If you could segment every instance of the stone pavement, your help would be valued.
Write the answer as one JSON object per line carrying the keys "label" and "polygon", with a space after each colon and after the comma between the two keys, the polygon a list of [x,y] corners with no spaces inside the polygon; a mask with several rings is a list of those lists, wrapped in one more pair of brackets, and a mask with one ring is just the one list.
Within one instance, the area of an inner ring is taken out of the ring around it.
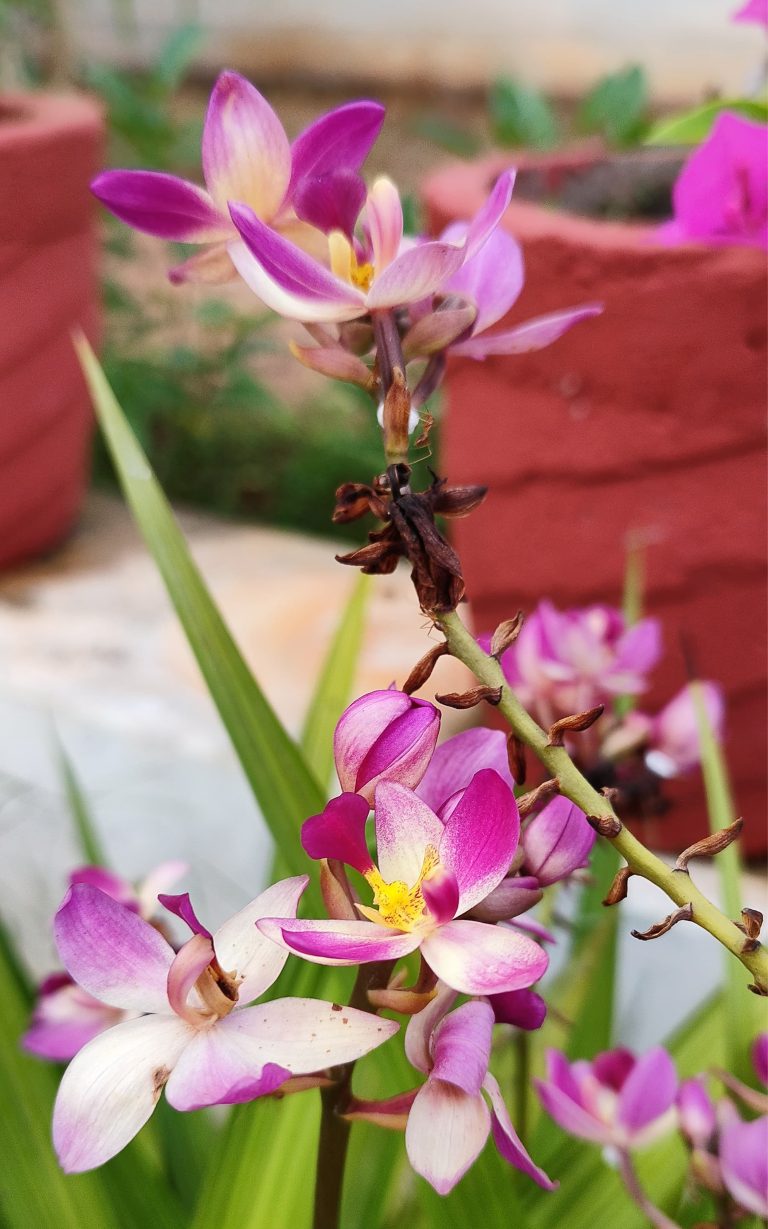
{"label": "stone pavement", "polygon": [[[160,860],[182,857],[191,865],[186,883],[208,924],[216,924],[255,894],[269,872],[270,844],[264,825],[154,568],[119,500],[92,494],[77,533],[51,558],[0,576],[0,895],[2,914],[38,976],[53,966],[49,920],[62,894],[67,871],[80,861],[63,790],[56,740],[60,738],[81,781],[110,860],[128,878],[138,878]],[[248,662],[289,730],[298,733],[314,680],[356,576],[334,563],[332,545],[275,530],[224,523],[197,512],[179,517],[199,565]],[[693,927],[678,927],[659,944],[638,944],[628,936],[632,927],[644,928],[670,910],[655,888],[635,880],[622,919],[619,1025],[625,1042],[645,1046],[678,1020],[717,983],[722,961],[711,939]],[[355,693],[399,682],[430,643],[429,629],[415,605],[406,568],[374,584]],[[461,665],[444,658],[423,693],[461,689],[468,681]],[[764,892],[756,880],[748,886],[748,904],[760,908]],[[695,872],[706,892],[716,892],[710,867]],[[443,727],[455,731],[459,715],[447,713]],[[656,990],[665,997],[663,1013],[654,1002]]]}

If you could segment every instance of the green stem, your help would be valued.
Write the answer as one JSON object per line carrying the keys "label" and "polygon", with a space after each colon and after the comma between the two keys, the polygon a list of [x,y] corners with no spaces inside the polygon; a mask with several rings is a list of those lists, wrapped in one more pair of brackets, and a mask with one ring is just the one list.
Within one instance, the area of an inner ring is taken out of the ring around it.
{"label": "green stem", "polygon": [[[334,1084],[321,1090],[321,1118],[318,1148],[313,1225],[313,1229],[340,1229],[344,1174],[351,1126],[342,1116],[348,1106],[355,1061],[336,1067],[333,1073],[336,1078]],[[369,990],[385,987],[388,983],[395,961],[385,961],[360,966],[350,1000],[350,1007],[376,1014],[376,1010],[367,998]]]}
{"label": "green stem", "polygon": [[671,1219],[649,1199],[641,1185],[630,1154],[628,1150],[621,1150],[619,1156],[619,1168],[623,1182],[632,1199],[644,1214],[654,1229],[680,1229],[679,1225]]}
{"label": "green stem", "polygon": [[[454,611],[434,616],[446,637],[451,654],[469,667],[480,683],[503,690],[498,707],[515,733],[537,756],[552,776],[558,778],[561,792],[589,816],[610,821],[617,819],[609,801],[591,785],[577,768],[564,748],[549,746],[547,735],[526,711],[508,686],[499,663],[483,651]],[[633,872],[658,885],[677,906],[691,905],[693,921],[711,934],[749,970],[760,993],[768,993],[768,953],[760,946],[755,950],[744,950],[749,946],[744,933],[697,889],[687,872],[676,872],[651,852],[625,827],[621,826],[617,834],[609,838]]]}

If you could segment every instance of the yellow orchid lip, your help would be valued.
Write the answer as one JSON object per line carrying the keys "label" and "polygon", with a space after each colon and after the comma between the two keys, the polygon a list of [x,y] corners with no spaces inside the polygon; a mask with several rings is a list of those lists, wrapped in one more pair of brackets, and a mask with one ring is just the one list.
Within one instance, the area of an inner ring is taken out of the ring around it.
{"label": "yellow orchid lip", "polygon": [[374,265],[367,261],[360,263],[352,245],[346,235],[339,231],[332,231],[328,237],[330,264],[331,270],[336,276],[363,291],[369,290],[375,275]]}
{"label": "yellow orchid lip", "polygon": [[427,908],[421,888],[423,881],[439,866],[439,855],[434,845],[428,845],[425,851],[421,869],[415,883],[410,887],[403,881],[386,882],[377,868],[373,867],[364,874],[373,890],[375,907],[357,905],[358,911],[373,922],[408,932],[413,931],[423,924]]}

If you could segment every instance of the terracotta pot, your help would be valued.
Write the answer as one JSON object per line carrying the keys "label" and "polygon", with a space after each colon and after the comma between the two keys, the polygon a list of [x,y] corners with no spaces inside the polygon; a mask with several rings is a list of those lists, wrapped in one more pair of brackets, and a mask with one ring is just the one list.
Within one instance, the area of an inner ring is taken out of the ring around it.
{"label": "terracotta pot", "polygon": [[[525,356],[449,363],[442,468],[453,482],[487,482],[492,490],[482,509],[454,525],[478,630],[490,628],[519,608],[530,609],[546,594],[562,608],[597,601],[618,603],[629,540],[647,542],[647,610],[662,619],[667,651],[646,702],[659,706],[686,681],[680,637],[689,645],[698,672],[725,685],[728,707],[726,748],[739,811],[745,818],[745,847],[754,854],[765,850],[766,583],[765,570],[766,261],[762,252],[747,248],[659,247],[649,227],[588,219],[523,202],[514,202],[503,224],[523,244],[528,282],[510,321],[596,299],[606,304],[602,317],[580,324],[549,349]],[[475,213],[498,172],[513,161],[507,157],[445,167],[428,180],[422,192],[432,230]],[[675,804],[667,817],[640,825],[659,848],[677,849],[704,834],[706,823],[699,774],[670,787]],[[547,163],[556,179],[574,160],[568,156]]]}
{"label": "terracotta pot", "polygon": [[79,326],[94,340],[98,331],[97,238],[89,182],[102,161],[103,121],[100,106],[86,97],[9,94],[0,96],[0,297],[0,567],[50,549],[66,535],[76,517],[86,483],[92,418],[87,395],[71,343],[71,331]]}

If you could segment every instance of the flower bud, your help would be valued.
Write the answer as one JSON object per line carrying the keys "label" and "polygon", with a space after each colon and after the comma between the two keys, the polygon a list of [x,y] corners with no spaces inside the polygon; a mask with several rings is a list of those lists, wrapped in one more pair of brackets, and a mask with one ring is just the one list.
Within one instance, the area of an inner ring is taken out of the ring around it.
{"label": "flower bud", "polygon": [[361,697],[346,709],[337,725],[334,738],[334,753],[337,774],[343,791],[360,794],[372,805],[375,786],[381,780],[393,781],[410,788],[415,788],[423,777],[436,743],[440,725],[440,713],[431,703],[413,698],[395,689],[371,692]]}
{"label": "flower bud", "polygon": [[590,853],[596,839],[596,833],[587,822],[584,813],[565,797],[557,796],[526,827],[522,836],[526,870],[537,878],[542,887],[565,878],[578,868],[587,865]]}
{"label": "flower bud", "polygon": [[691,1078],[681,1083],[677,1097],[677,1106],[681,1130],[694,1148],[705,1149],[714,1134],[716,1123],[715,1109],[703,1081],[698,1078]]}

